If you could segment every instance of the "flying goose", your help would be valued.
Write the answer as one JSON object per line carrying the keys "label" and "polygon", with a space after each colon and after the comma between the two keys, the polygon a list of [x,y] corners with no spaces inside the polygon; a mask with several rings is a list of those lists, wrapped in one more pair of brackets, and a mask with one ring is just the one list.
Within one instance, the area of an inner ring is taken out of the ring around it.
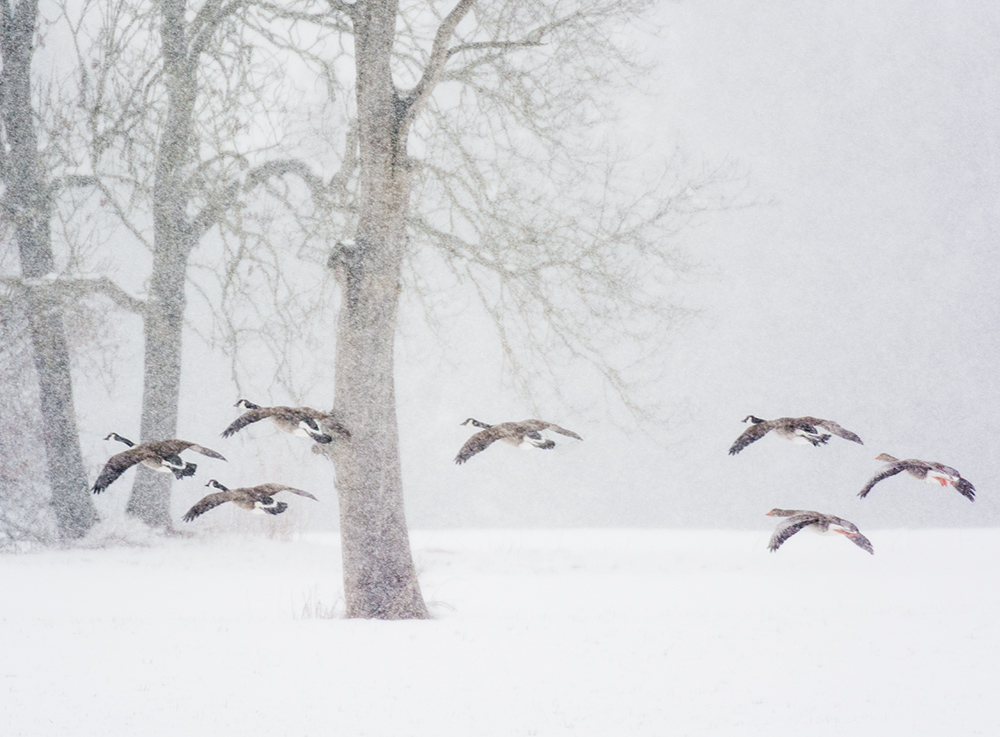
{"label": "flying goose", "polygon": [[178,480],[193,475],[197,467],[196,463],[186,462],[178,455],[183,451],[189,449],[209,457],[226,460],[222,455],[213,450],[188,441],[173,439],[143,443],[139,445],[113,432],[103,439],[107,440],[112,439],[127,445],[129,449],[112,456],[106,463],[92,488],[93,494],[100,494],[123,473],[135,464],[140,463],[155,471],[167,473],[172,472]]}
{"label": "flying goose", "polygon": [[831,435],[820,432],[817,428],[822,428],[842,438],[861,444],[863,443],[859,436],[845,429],[835,422],[814,417],[786,418],[766,420],[749,415],[743,421],[753,423],[737,439],[729,450],[729,455],[734,455],[772,430],[779,436],[796,443],[811,443],[815,446],[827,443]]}
{"label": "flying goose", "polygon": [[243,509],[275,515],[283,513],[287,509],[288,503],[277,501],[272,497],[279,492],[286,491],[318,501],[316,497],[308,492],[282,484],[274,483],[266,483],[251,487],[230,489],[213,478],[205,485],[221,490],[207,495],[194,505],[183,517],[184,521],[189,522],[211,509],[226,502],[231,502]]}
{"label": "flying goose", "polygon": [[555,447],[555,442],[542,437],[541,431],[550,430],[582,441],[579,435],[552,423],[534,419],[530,419],[518,422],[506,422],[495,425],[486,424],[469,417],[462,425],[470,424],[483,429],[471,436],[461,449],[455,459],[455,464],[462,464],[474,455],[484,450],[494,442],[500,440],[515,446],[530,444],[540,449],[550,449]]}
{"label": "flying goose", "polygon": [[887,453],[881,453],[876,459],[890,464],[873,477],[859,493],[859,497],[864,498],[878,482],[905,471],[917,479],[930,483],[937,483],[943,486],[951,485],[961,494],[971,501],[975,499],[975,488],[968,480],[964,479],[956,469],[936,462],[930,462],[913,459],[900,460]]}
{"label": "flying goose", "polygon": [[858,529],[853,523],[835,516],[807,510],[786,510],[776,508],[765,514],[769,516],[786,518],[779,522],[769,542],[768,549],[772,552],[776,551],[786,540],[801,530],[807,528],[821,534],[837,533],[843,535],[865,551],[875,554],[871,543]]}
{"label": "flying goose", "polygon": [[337,419],[335,415],[306,407],[290,407],[284,406],[262,407],[245,399],[239,399],[234,406],[244,408],[246,411],[222,432],[222,437],[227,438],[248,425],[266,418],[283,431],[297,436],[310,437],[318,443],[326,444],[332,442],[333,438],[327,431],[332,431],[346,438],[350,438],[350,433]]}

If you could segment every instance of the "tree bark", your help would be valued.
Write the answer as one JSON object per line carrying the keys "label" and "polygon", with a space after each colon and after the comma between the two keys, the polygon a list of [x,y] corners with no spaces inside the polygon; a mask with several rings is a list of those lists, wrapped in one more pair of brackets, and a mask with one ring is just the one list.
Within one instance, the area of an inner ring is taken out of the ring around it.
{"label": "tree bark", "polygon": [[353,15],[355,35],[361,181],[358,226],[354,245],[340,253],[338,272],[342,286],[342,306],[338,318],[335,391],[335,404],[352,436],[332,449],[336,470],[340,510],[347,617],[387,619],[428,618],[411,555],[404,511],[394,389],[394,345],[411,182],[402,127],[404,118],[391,76],[390,62],[397,8],[396,0],[356,3]]}
{"label": "tree bark", "polygon": [[[194,105],[197,95],[196,64],[189,52],[187,23],[185,19],[187,0],[163,0],[160,29],[167,94],[167,108],[158,151],[153,190],[154,260],[144,321],[144,381],[140,441],[145,442],[174,438],[176,434],[180,388],[183,318],[185,303],[186,265],[195,240],[187,208],[190,197],[186,170],[192,156],[192,137]],[[171,475],[139,469],[126,511],[149,525],[169,529],[172,525],[169,513]]]}
{"label": "tree bark", "polygon": [[[0,97],[7,151],[3,155],[3,176],[6,187],[5,208],[14,225],[22,274],[27,279],[37,279],[53,272],[55,267],[49,223],[52,209],[48,185],[39,156],[31,104],[30,69],[37,12],[37,0],[22,0],[14,8],[5,0],[2,7],[2,44],[3,68],[0,74]],[[52,290],[27,288],[27,297],[31,340],[39,385],[43,432],[48,478],[52,491],[52,504],[61,536],[69,538],[81,538],[97,520],[82,459],[74,410],[69,351],[59,302]]]}

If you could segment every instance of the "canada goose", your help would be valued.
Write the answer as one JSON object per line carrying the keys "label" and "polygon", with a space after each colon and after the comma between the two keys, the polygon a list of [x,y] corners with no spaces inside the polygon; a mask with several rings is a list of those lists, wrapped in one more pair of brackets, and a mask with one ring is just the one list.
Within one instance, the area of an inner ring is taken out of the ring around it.
{"label": "canada goose", "polygon": [[842,438],[861,444],[863,443],[859,436],[845,429],[835,422],[814,417],[782,418],[771,420],[764,420],[749,414],[743,421],[754,423],[740,435],[729,450],[729,455],[734,455],[772,430],[779,436],[796,443],[811,443],[815,446],[827,443],[831,435],[818,432],[817,428],[822,428]]}
{"label": "canada goose", "polygon": [[913,459],[900,460],[887,453],[881,453],[876,459],[890,464],[874,476],[859,493],[859,497],[864,498],[877,483],[885,479],[905,471],[914,477],[928,483],[937,483],[943,486],[951,485],[961,494],[971,501],[975,499],[975,488],[970,482],[964,479],[956,469],[936,462],[929,462]]}
{"label": "canada goose", "polygon": [[227,438],[246,426],[266,418],[283,431],[298,436],[310,437],[318,443],[332,443],[333,437],[325,431],[332,431],[346,438],[350,438],[350,432],[337,420],[335,415],[306,407],[290,407],[284,406],[262,407],[244,399],[239,399],[234,406],[244,408],[246,411],[222,432],[222,437]]}
{"label": "canada goose", "polygon": [[853,523],[835,516],[807,510],[786,510],[776,508],[765,514],[769,516],[786,518],[779,522],[769,542],[768,549],[772,552],[776,551],[787,539],[803,529],[808,528],[820,534],[838,533],[844,536],[869,553],[875,554],[871,543],[858,529]]}
{"label": "canada goose", "polygon": [[550,430],[582,441],[579,435],[552,423],[534,419],[530,419],[518,422],[506,422],[495,425],[486,424],[469,417],[462,425],[470,424],[483,429],[471,436],[461,449],[455,459],[455,464],[462,464],[474,455],[484,450],[495,441],[500,440],[516,446],[529,444],[540,449],[550,449],[555,447],[555,442],[542,437],[541,431]]}
{"label": "canada goose", "polygon": [[100,494],[123,473],[135,464],[140,463],[155,471],[167,473],[172,472],[177,479],[193,475],[197,467],[196,463],[186,462],[178,455],[183,451],[189,449],[209,457],[226,460],[222,455],[213,450],[188,441],[173,439],[150,442],[138,445],[112,431],[104,440],[114,439],[127,445],[129,449],[115,455],[108,460],[92,488],[93,493]]}
{"label": "canada goose", "polygon": [[275,515],[282,513],[287,509],[288,503],[277,501],[272,497],[279,492],[286,491],[318,501],[316,497],[308,492],[278,483],[266,483],[251,487],[230,489],[213,479],[205,485],[221,490],[207,495],[194,505],[182,518],[188,523],[209,510],[226,502],[231,502],[243,509]]}

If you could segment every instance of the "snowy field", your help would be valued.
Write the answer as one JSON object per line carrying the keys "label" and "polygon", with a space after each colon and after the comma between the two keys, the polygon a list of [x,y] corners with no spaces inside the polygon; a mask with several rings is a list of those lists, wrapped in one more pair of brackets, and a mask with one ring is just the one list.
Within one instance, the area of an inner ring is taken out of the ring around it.
{"label": "snowy field", "polygon": [[436,619],[420,623],[344,620],[336,535],[263,534],[263,525],[238,533],[148,540],[148,544],[0,556],[0,706],[4,735],[233,735],[445,736],[518,735],[996,735],[1000,722],[997,705],[1000,596],[995,562],[1000,559],[1000,529],[930,531],[866,530],[877,551],[874,557],[839,539],[799,533],[774,555],[765,550],[769,531],[425,531],[412,534],[423,590]]}

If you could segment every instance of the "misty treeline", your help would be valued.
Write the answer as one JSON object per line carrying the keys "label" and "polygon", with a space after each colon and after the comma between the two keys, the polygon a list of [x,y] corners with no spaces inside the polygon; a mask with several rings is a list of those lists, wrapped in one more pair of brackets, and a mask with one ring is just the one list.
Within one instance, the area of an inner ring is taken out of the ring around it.
{"label": "misty treeline", "polygon": [[[667,160],[638,176],[616,155],[608,93],[642,75],[627,33],[645,22],[648,0],[311,1],[272,3],[249,0],[0,0],[3,218],[2,299],[0,534],[10,539],[66,540],[83,536],[96,521],[74,408],[72,374],[83,363],[142,373],[141,442],[176,437],[187,298],[194,291],[211,309],[187,328],[227,348],[235,381],[296,388],[296,354],[323,368],[326,392],[352,436],[322,448],[336,469],[348,617],[426,617],[411,558],[404,517],[393,379],[393,353],[401,296],[430,316],[459,289],[476,295],[520,390],[529,390],[533,366],[589,362],[612,394],[631,402],[629,371],[679,314],[667,297],[680,263],[672,238],[695,212],[718,205],[718,171],[682,179]],[[170,476],[138,468],[126,512],[151,526],[169,529]],[[114,354],[119,332],[142,329],[142,365],[122,365]],[[331,352],[316,350],[332,334]]]}

